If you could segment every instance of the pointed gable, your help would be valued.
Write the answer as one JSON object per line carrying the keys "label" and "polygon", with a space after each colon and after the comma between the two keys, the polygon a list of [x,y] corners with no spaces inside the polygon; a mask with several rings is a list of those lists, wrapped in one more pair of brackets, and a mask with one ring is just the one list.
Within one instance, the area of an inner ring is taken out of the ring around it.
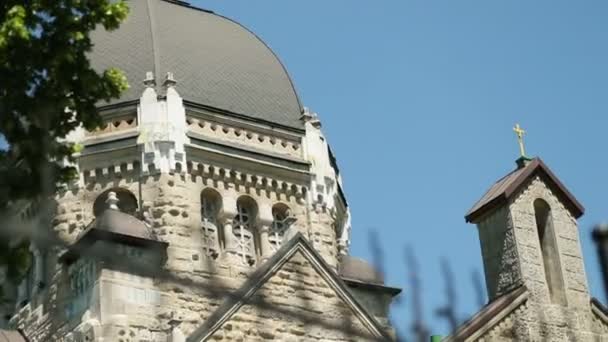
{"label": "pointed gable", "polygon": [[187,342],[199,342],[214,338],[229,340],[264,340],[268,339],[281,340],[319,339],[384,341],[392,340],[373,316],[369,313],[357,302],[337,275],[299,232],[270,259],[253,273],[241,288],[232,295],[198,328],[188,337]]}
{"label": "pointed gable", "polygon": [[[529,294],[525,286],[522,285],[499,297],[487,304],[473,316],[454,331],[453,334],[445,338],[443,342],[470,341],[475,341],[480,339],[500,325],[504,328],[508,328],[509,324],[505,324],[505,319],[510,315],[518,308],[522,306],[528,298]],[[491,341],[492,339],[486,336],[486,340]]]}
{"label": "pointed gable", "polygon": [[478,218],[507,202],[520,188],[526,182],[537,175],[541,177],[575,218],[579,218],[584,212],[584,208],[545,164],[539,157],[529,160],[520,158],[518,161],[518,168],[496,182],[468,212],[465,217],[466,222],[476,222]]}

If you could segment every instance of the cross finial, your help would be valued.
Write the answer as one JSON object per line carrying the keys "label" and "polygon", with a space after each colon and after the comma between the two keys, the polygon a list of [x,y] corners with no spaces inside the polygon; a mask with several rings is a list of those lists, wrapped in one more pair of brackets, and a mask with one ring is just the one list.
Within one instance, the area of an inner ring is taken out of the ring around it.
{"label": "cross finial", "polygon": [[520,156],[522,157],[526,157],[525,152],[524,146],[523,137],[526,132],[526,131],[522,129],[518,123],[517,122],[515,126],[513,129],[517,136],[520,150]]}

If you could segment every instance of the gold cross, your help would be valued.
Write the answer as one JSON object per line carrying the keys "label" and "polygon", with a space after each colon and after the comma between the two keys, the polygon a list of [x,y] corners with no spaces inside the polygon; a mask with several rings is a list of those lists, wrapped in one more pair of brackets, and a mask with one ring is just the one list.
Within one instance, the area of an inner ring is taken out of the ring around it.
{"label": "gold cross", "polygon": [[516,124],[514,128],[513,129],[517,136],[520,149],[520,153],[521,157],[525,157],[525,151],[524,146],[523,137],[526,132],[521,128],[519,124]]}

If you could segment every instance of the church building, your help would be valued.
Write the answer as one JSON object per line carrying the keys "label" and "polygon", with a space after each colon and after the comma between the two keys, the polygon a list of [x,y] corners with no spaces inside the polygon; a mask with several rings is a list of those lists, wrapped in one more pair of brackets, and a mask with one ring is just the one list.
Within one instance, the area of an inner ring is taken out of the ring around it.
{"label": "church building", "polygon": [[516,168],[496,182],[467,213],[465,218],[467,222],[476,224],[479,236],[489,303],[443,341],[455,342],[484,341],[590,341],[608,341],[608,309],[595,298],[590,297],[584,266],[577,221],[584,213],[584,208],[541,159],[526,157],[523,142],[523,131],[517,124],[514,129],[519,138],[521,156],[516,162]]}
{"label": "church building", "polygon": [[79,179],[58,193],[52,227],[67,245],[32,243],[33,267],[20,285],[3,284],[3,290],[12,301],[1,306],[4,330],[0,330],[0,340],[16,341],[107,342],[297,341],[393,341],[395,333],[388,320],[389,305],[401,290],[385,285],[382,276],[366,261],[349,256],[350,214],[336,160],[322,132],[319,116],[302,106],[289,74],[272,50],[254,34],[235,21],[181,1],[161,0],[129,0],[130,15],[116,32],[94,31],[91,62],[99,71],[116,66],[126,73],[131,87],[118,100],[98,105],[105,124],[95,131],[76,130],[69,138],[85,147],[75,156]]}
{"label": "church building", "polygon": [[[401,290],[384,284],[383,276],[367,262],[349,255],[351,217],[336,159],[322,131],[320,117],[302,105],[288,72],[272,50],[256,35],[231,19],[177,0],[131,0],[129,16],[116,32],[94,31],[91,62],[99,71],[116,66],[126,73],[131,87],[118,99],[98,106],[105,125],[94,131],[76,130],[68,138],[84,147],[75,157],[79,178],[57,193],[51,228],[64,242],[34,239],[31,244],[32,266],[19,285],[0,281],[0,287],[8,300],[0,304],[0,342],[191,342],[214,341],[395,341],[397,336],[389,320],[389,307]],[[466,221],[477,225],[489,302],[444,341],[608,341],[608,309],[589,295],[577,223],[585,209],[540,158],[526,158],[521,140],[521,155],[514,170],[494,183],[466,215]],[[27,206],[21,214],[24,224],[32,219]]]}

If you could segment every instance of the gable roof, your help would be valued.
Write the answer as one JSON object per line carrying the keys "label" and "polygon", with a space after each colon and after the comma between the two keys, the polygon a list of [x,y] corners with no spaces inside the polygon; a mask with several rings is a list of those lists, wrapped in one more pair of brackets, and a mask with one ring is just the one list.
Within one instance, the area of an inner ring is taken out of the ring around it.
{"label": "gable roof", "polygon": [[262,286],[287,263],[295,253],[300,252],[318,273],[347,305],[373,336],[379,340],[391,340],[382,327],[371,314],[366,311],[354,298],[350,293],[346,285],[304,237],[301,233],[297,234],[283,246],[265,263],[258,268],[245,282],[241,287],[228,297],[208,319],[187,338],[186,342],[201,342],[210,337],[243,306],[249,304],[249,301]]}
{"label": "gable roof", "polygon": [[460,326],[453,334],[445,338],[443,342],[460,341],[465,341],[475,335],[475,339],[479,337],[499,323],[509,314],[527,300],[528,296],[528,292],[525,286],[522,285],[495,299],[486,305],[467,321]]}
{"label": "gable roof", "polygon": [[551,189],[558,197],[575,218],[579,218],[584,212],[584,208],[559,180],[539,157],[529,160],[519,158],[518,163],[519,167],[496,182],[467,213],[465,217],[466,222],[474,222],[486,213],[494,209],[507,202],[519,189],[526,181],[536,175],[540,175]]}

